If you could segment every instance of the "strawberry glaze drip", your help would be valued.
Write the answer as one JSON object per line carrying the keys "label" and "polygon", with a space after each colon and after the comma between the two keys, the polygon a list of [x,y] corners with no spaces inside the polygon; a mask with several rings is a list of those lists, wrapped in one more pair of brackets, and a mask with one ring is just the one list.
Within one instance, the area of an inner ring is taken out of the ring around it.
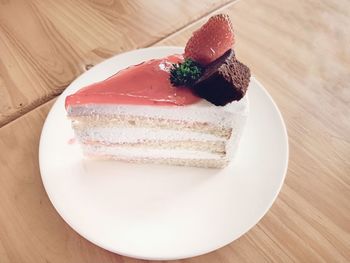
{"label": "strawberry glaze drip", "polygon": [[155,59],[132,66],[120,71],[114,75],[105,80],[88,86],[81,89],[74,94],[67,97],[65,103],[66,108],[71,105],[90,104],[122,104],[145,105],[175,105],[179,106],[193,104],[201,99],[193,94],[189,88],[183,87],[176,87],[172,86],[169,80],[169,72],[173,63],[177,63],[183,61],[182,55],[173,55],[162,59]]}

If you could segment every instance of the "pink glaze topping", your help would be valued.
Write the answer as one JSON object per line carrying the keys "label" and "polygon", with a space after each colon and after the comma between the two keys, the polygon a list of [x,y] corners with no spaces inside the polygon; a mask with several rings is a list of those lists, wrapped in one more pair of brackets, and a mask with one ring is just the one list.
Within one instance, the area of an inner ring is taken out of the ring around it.
{"label": "pink glaze topping", "polygon": [[87,104],[119,104],[154,105],[175,105],[179,106],[193,104],[201,99],[193,94],[189,88],[183,87],[176,87],[172,86],[169,80],[169,72],[173,63],[177,63],[183,61],[182,55],[173,55],[160,59],[155,59],[132,66],[122,70],[105,80],[88,86],[81,89],[74,94],[66,97],[65,106]]}

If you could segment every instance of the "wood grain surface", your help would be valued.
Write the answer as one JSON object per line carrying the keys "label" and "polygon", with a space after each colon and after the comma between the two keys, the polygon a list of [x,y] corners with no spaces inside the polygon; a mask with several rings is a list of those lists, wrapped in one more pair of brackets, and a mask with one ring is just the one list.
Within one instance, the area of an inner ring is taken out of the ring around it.
{"label": "wood grain surface", "polygon": [[178,0],[174,1],[168,0],[160,2],[156,0],[143,1],[139,0],[128,1],[98,0],[94,1],[82,0],[66,1],[44,0],[13,0],[0,2],[0,127],[33,108],[61,93],[67,85],[93,63],[87,54],[98,48],[101,57],[105,46],[113,46],[114,54],[124,51],[147,46],[165,37],[206,14],[232,1],[226,0],[212,1],[208,0],[192,1]]}
{"label": "wood grain surface", "polygon": [[[290,147],[290,157],[288,173],[282,191],[271,209],[255,227],[236,241],[214,252],[201,256],[176,262],[350,262],[350,54],[350,2],[346,0],[303,1],[287,0],[276,1],[264,0],[242,0],[236,3],[227,5],[220,12],[228,13],[232,19],[237,37],[236,52],[239,59],[245,62],[273,97],[280,109],[287,125]],[[38,142],[44,120],[54,101],[50,101],[0,128],[0,262],[75,262],[147,262],[117,255],[97,247],[74,232],[60,217],[51,205],[43,188],[38,167]],[[112,44],[102,43],[104,47],[95,47],[100,39],[89,35],[91,31],[84,33],[84,38],[68,40],[78,50],[84,48],[84,52],[77,51],[78,60],[63,52],[71,64],[72,71],[68,74],[54,63],[42,58],[45,77],[41,75],[40,67],[33,68],[33,74],[21,68],[14,67],[11,71],[18,81],[32,80],[31,92],[26,93],[14,89],[10,95],[6,87],[14,79],[3,74],[4,63],[0,64],[1,79],[0,86],[1,105],[14,105],[12,101],[20,102],[22,97],[28,105],[38,98],[48,98],[54,88],[33,85],[38,81],[56,80],[62,90],[74,75],[80,73],[78,69],[84,59],[96,62],[122,50]],[[178,30],[171,28],[175,32],[154,44],[160,45],[184,45],[193,30],[199,27],[207,17]],[[5,44],[12,53],[3,56],[9,61],[22,52],[21,46],[7,45],[3,38],[6,27],[2,21],[10,21],[11,15],[0,8],[0,51]],[[68,2],[64,1],[63,7],[49,1],[37,1],[33,7],[49,9],[61,9],[50,21],[63,21],[59,18],[69,14],[64,11]],[[100,2],[85,3],[89,10],[98,10],[106,20],[111,21],[117,16]],[[145,43],[151,43],[162,36],[128,36],[123,37],[124,49],[133,49],[132,38],[143,38]],[[45,22],[27,29],[28,39],[31,31],[39,30]],[[49,36],[44,34],[41,39],[46,43],[52,43]],[[42,44],[42,50],[36,54],[40,57],[44,49],[52,44]],[[29,51],[19,57],[32,55]],[[178,6],[181,14],[184,7]],[[10,18],[3,20],[4,15]],[[23,17],[23,21],[31,20]],[[81,30],[89,30],[82,26]]]}

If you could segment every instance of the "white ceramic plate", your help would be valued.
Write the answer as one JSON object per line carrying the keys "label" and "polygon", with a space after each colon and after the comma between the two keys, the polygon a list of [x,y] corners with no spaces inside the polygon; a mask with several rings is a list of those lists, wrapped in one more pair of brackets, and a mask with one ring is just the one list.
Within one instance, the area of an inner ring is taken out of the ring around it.
{"label": "white ceramic plate", "polygon": [[249,90],[250,112],[247,124],[236,159],[226,168],[221,170],[153,165],[139,165],[110,161],[89,161],[83,159],[79,145],[67,143],[73,136],[70,122],[66,117],[64,105],[65,97],[83,86],[106,78],[121,69],[145,60],[182,52],[182,48],[170,47],[160,47],[137,50],[119,55],[107,60],[84,73],[71,84],[58,99],[47,117],[41,136],[39,154],[41,176],[50,200],[58,212],[69,225],[82,236],[99,246],[122,255],[146,259],[177,259],[195,256],[215,250],[235,240],[255,225],[269,209],[279,192],[285,177],[288,161],[288,143],[286,129],[280,113],[272,99],[263,87],[253,77]]}

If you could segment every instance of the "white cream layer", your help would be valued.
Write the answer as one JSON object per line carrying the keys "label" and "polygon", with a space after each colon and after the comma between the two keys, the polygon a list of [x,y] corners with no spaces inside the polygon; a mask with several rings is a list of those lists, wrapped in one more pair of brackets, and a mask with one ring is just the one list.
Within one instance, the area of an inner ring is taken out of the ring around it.
{"label": "white cream layer", "polygon": [[196,159],[194,160],[202,159],[206,159],[210,160],[214,159],[217,160],[225,158],[217,154],[206,152],[191,150],[183,150],[171,149],[173,150],[165,149],[140,149],[136,147],[123,147],[92,145],[83,145],[83,149],[85,154],[89,155],[100,156],[110,155],[115,156],[121,158],[149,158],[164,159],[168,158],[185,159]]}
{"label": "white cream layer", "polygon": [[99,127],[97,128],[89,128],[75,131],[77,138],[83,141],[95,141],[111,143],[134,143],[146,141],[201,141],[204,143],[208,141],[225,141],[225,139],[214,135],[196,132],[188,131],[183,131],[166,129],[144,128],[115,127]]}
{"label": "white cream layer", "polygon": [[183,106],[163,106],[141,105],[94,104],[78,105],[70,106],[67,108],[68,116],[72,117],[77,116],[103,115],[104,116],[122,115],[135,116],[139,116],[147,118],[165,119],[192,122],[207,122],[219,126],[236,128],[241,125],[241,122],[244,121],[248,114],[249,108],[249,104],[247,96],[245,96],[239,101],[234,101],[224,106],[216,106],[203,99],[196,103]]}

